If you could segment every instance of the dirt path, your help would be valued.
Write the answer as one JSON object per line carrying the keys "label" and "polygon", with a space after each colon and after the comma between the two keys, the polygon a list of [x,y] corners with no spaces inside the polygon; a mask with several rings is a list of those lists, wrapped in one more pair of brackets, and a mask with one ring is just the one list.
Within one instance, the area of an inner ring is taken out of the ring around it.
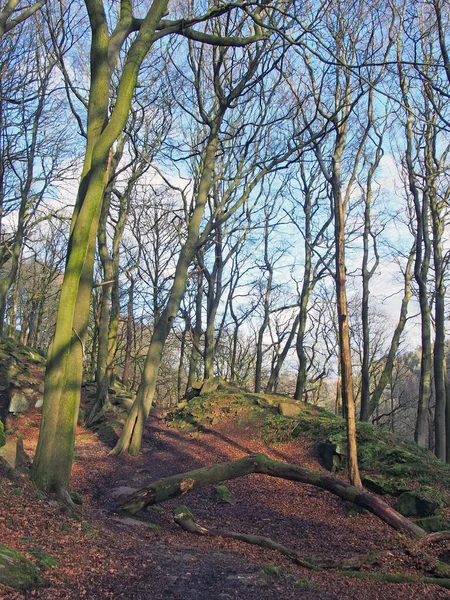
{"label": "dirt path", "polygon": [[[122,486],[138,488],[159,478],[223,460],[235,459],[252,452],[262,452],[273,458],[297,463],[312,468],[319,468],[310,443],[300,438],[293,443],[272,448],[255,438],[255,429],[224,422],[211,430],[191,436],[166,427],[161,420],[154,418],[145,435],[142,454],[137,457],[115,458],[107,455],[114,441],[112,437],[97,436],[80,427],[78,431],[72,488],[83,496],[84,522],[77,523],[63,515],[51,498],[42,496],[25,478],[14,481],[3,480],[0,514],[0,530],[3,543],[24,551],[35,560],[47,552],[59,562],[45,570],[48,586],[22,595],[0,588],[0,597],[8,600],[23,598],[86,598],[211,600],[216,599],[274,600],[303,599],[332,600],[357,599],[410,600],[414,598],[450,598],[450,591],[422,583],[398,584],[356,579],[328,573],[307,571],[272,551],[221,538],[198,537],[183,531],[172,521],[172,509],[180,504],[187,504],[201,524],[208,526],[267,536],[307,556],[340,559],[369,554],[374,549],[380,554],[371,571],[415,573],[423,560],[411,544],[405,544],[397,533],[368,513],[354,513],[352,506],[329,494],[312,487],[255,475],[228,483],[237,500],[236,506],[216,501],[211,488],[201,489],[132,518],[113,513],[112,492]],[[24,448],[32,454],[37,437],[38,410],[17,417],[17,427],[24,437]],[[449,552],[449,545],[440,547],[439,552]]]}

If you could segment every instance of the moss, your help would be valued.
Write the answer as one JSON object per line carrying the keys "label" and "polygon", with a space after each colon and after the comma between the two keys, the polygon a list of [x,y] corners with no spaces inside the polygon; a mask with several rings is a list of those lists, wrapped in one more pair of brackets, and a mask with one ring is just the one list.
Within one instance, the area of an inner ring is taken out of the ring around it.
{"label": "moss", "polygon": [[27,552],[31,554],[35,557],[38,562],[38,567],[44,570],[54,566],[59,566],[58,562],[52,555],[47,552],[43,550],[41,546],[37,545],[29,548],[27,548]]}
{"label": "moss", "polygon": [[83,500],[81,496],[81,495],[74,491],[70,491],[70,496],[74,504],[78,505],[82,505],[83,504]]}
{"label": "moss", "polygon": [[0,419],[0,447],[4,446],[6,442],[6,437],[5,435],[3,422]]}
{"label": "moss", "polygon": [[214,495],[217,500],[224,503],[227,503],[234,506],[237,502],[236,498],[226,485],[220,484],[215,488]]}
{"label": "moss", "polygon": [[429,533],[439,532],[440,531],[444,531],[448,529],[449,525],[447,522],[443,521],[441,515],[434,515],[432,516],[426,517],[414,520],[414,523]]}
{"label": "moss", "polygon": [[42,584],[43,580],[39,576],[36,568],[33,563],[20,553],[0,544],[0,583],[10,587],[15,590],[22,591],[34,588]]}
{"label": "moss", "polygon": [[190,520],[195,521],[195,519],[192,513],[189,508],[185,505],[181,505],[177,507],[176,507],[173,512],[174,516],[177,516],[186,519]]}
{"label": "moss", "polygon": [[176,408],[168,413],[165,420],[168,425],[182,431],[191,431],[198,430],[226,420],[233,419],[237,421],[251,421],[266,416],[266,410],[257,404],[257,399],[254,395],[241,392],[233,387],[224,389],[220,386],[217,390],[202,394],[182,403]]}
{"label": "moss", "polygon": [[406,479],[393,477],[386,475],[373,475],[371,476],[367,476],[363,478],[363,485],[371,492],[382,495],[386,495],[397,496],[408,490],[408,484]]}

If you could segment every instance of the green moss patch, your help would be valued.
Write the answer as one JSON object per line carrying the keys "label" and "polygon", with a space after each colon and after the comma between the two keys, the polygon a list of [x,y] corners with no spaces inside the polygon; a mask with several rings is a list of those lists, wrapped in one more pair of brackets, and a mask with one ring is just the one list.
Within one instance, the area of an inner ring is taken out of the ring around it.
{"label": "green moss patch", "polygon": [[3,422],[0,419],[0,447],[4,446],[6,442],[6,437],[5,435]]}
{"label": "green moss patch", "polygon": [[43,580],[39,576],[36,568],[33,563],[20,553],[0,544],[0,583],[15,590],[22,591],[34,588],[42,584]]}
{"label": "green moss patch", "polygon": [[233,389],[221,389],[220,385],[217,390],[197,396],[188,401],[182,402],[178,407],[167,414],[165,421],[168,426],[176,428],[182,431],[196,431],[223,421],[232,419],[236,421],[247,422],[265,418],[268,412],[277,410],[271,407],[267,401],[265,403],[268,407],[260,405],[259,400],[264,399],[264,395],[256,395]]}

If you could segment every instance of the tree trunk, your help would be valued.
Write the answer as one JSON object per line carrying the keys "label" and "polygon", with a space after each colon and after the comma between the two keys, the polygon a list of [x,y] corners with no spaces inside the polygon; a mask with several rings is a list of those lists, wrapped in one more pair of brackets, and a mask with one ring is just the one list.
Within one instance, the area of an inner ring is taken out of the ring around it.
{"label": "tree trunk", "polygon": [[385,359],[384,367],[378,382],[370,398],[369,405],[369,415],[373,414],[378,406],[385,389],[391,379],[397,353],[400,344],[401,336],[404,330],[407,320],[408,307],[411,296],[411,271],[415,253],[415,242],[410,251],[405,269],[404,278],[404,289],[398,322],[393,336],[387,356]]}
{"label": "tree trunk", "polygon": [[212,182],[215,165],[215,157],[218,145],[219,128],[222,121],[223,112],[219,112],[211,130],[206,147],[204,165],[193,214],[189,222],[187,239],[182,248],[177,263],[173,283],[166,306],[155,325],[136,398],[115,448],[111,454],[119,455],[127,451],[131,454],[137,454],[140,449],[144,428],[152,405],[156,388],[156,383],[165,343],[179,310],[182,298],[185,293],[188,269],[198,249],[197,245],[201,223]]}
{"label": "tree trunk", "polygon": [[348,307],[346,291],[345,240],[345,206],[341,188],[341,159],[345,137],[345,132],[338,132],[333,162],[331,185],[333,193],[335,225],[335,252],[336,270],[335,277],[337,302],[339,350],[341,375],[341,391],[342,403],[345,414],[347,429],[347,458],[350,483],[358,488],[362,488],[358,465],[356,437],[356,421],[352,369]]}
{"label": "tree trunk", "polygon": [[182,385],[184,368],[184,362],[186,342],[186,338],[188,331],[187,324],[182,332],[181,337],[180,352],[180,356],[177,375],[177,401],[180,402],[182,397]]}
{"label": "tree trunk", "polygon": [[261,380],[262,376],[263,346],[263,340],[265,332],[269,323],[270,313],[270,301],[272,289],[273,275],[273,267],[269,259],[269,222],[270,214],[265,210],[266,215],[264,229],[264,265],[268,275],[264,297],[263,306],[264,308],[263,321],[259,330],[257,339],[256,356],[255,383],[255,393],[260,393],[262,384]]}
{"label": "tree trunk", "polygon": [[[377,244],[375,235],[372,230],[371,210],[372,200],[372,183],[375,172],[379,165],[382,155],[381,145],[383,136],[379,136],[378,146],[377,146],[374,160],[369,169],[366,186],[366,191],[364,201],[363,257],[362,266],[362,303],[361,310],[362,332],[362,343],[361,390],[360,421],[368,421],[369,416],[370,394],[370,338],[369,313],[370,281],[379,265],[379,258],[377,250]],[[369,269],[369,241],[371,237],[373,241],[373,247],[375,259],[371,267]],[[372,91],[370,94],[369,113],[370,122],[372,125],[373,120],[372,101]]]}
{"label": "tree trunk", "polygon": [[303,401],[304,393],[307,377],[307,356],[305,350],[305,337],[307,317],[307,307],[309,298],[309,294],[303,296],[303,289],[302,294],[299,316],[299,324],[296,345],[296,349],[299,362],[294,399]]}
{"label": "tree trunk", "polygon": [[428,431],[428,409],[431,384],[431,318],[427,287],[430,258],[429,221],[429,208],[428,193],[424,190],[421,198],[420,191],[420,184],[417,179],[415,168],[415,154],[414,125],[415,115],[410,106],[408,83],[404,74],[401,60],[398,64],[400,86],[402,93],[402,98],[406,111],[405,131],[406,141],[405,155],[408,179],[408,186],[413,202],[416,222],[415,229],[416,255],[414,265],[414,276],[418,287],[419,301],[421,317],[421,340],[422,350],[419,395],[415,433],[415,442],[422,447],[427,447]]}
{"label": "tree trunk", "polygon": [[197,278],[197,289],[195,297],[195,324],[192,333],[193,338],[192,341],[192,347],[190,355],[188,378],[186,389],[186,391],[192,388],[193,382],[197,379],[199,363],[201,356],[199,350],[202,331],[202,302],[204,289],[203,286],[203,274],[199,266]]}
{"label": "tree trunk", "polygon": [[153,42],[153,36],[157,26],[167,9],[167,0],[154,0],[129,51],[124,65],[114,109],[108,122],[109,94],[110,78],[120,46],[109,56],[111,49],[107,20],[102,5],[87,0],[92,32],[91,59],[91,83],[89,99],[86,152],[81,181],[71,227],[66,267],[60,297],[55,334],[50,348],[46,371],[43,413],[39,439],[31,473],[33,480],[43,489],[60,493],[68,490],[73,457],[74,440],[79,409],[83,357],[88,321],[96,238],[103,197],[108,178],[110,149],[123,130],[127,120],[140,66]]}
{"label": "tree trunk", "polygon": [[[444,268],[443,245],[442,241],[444,226],[442,211],[437,196],[437,191],[433,182],[431,186],[430,204],[433,234],[433,251],[435,282],[435,332],[433,362],[435,398],[435,453],[437,457],[444,461],[446,460],[446,435],[450,435],[450,432],[446,431],[446,381],[445,338],[445,298],[446,288],[444,280]],[[434,165],[430,157],[430,171]]]}
{"label": "tree trunk", "polygon": [[292,325],[291,331],[283,349],[272,368],[266,389],[266,393],[271,393],[276,392],[279,376],[282,366],[291,347],[293,341],[296,334],[299,321],[299,314],[297,314]]}
{"label": "tree trunk", "polygon": [[127,316],[126,327],[126,342],[124,364],[122,379],[122,382],[128,391],[130,388],[130,378],[131,356],[133,341],[133,316],[134,294],[134,279],[128,271],[126,275],[130,283],[128,291]]}

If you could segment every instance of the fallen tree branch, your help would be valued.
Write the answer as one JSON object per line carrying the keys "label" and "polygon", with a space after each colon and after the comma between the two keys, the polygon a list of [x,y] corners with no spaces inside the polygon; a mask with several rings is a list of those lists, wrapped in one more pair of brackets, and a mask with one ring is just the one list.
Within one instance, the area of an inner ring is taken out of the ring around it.
{"label": "fallen tree branch", "polygon": [[165,478],[150,485],[126,497],[119,505],[119,509],[135,514],[147,506],[173,498],[203,486],[241,477],[253,473],[257,473],[299,482],[316,486],[326,490],[345,500],[358,505],[368,510],[395,529],[405,532],[418,539],[426,537],[426,533],[423,529],[393,509],[385,502],[376,496],[361,490],[332,475],[318,471],[312,471],[300,466],[272,460],[261,454],[255,454],[233,461],[221,463]]}
{"label": "fallen tree branch", "polygon": [[235,532],[231,531],[212,528],[207,528],[197,523],[192,514],[186,506],[180,506],[174,512],[174,521],[185,530],[191,533],[206,536],[218,536],[231,539],[235,539],[250,544],[277,551],[287,557],[295,563],[305,568],[317,571],[321,571],[327,569],[349,569],[354,570],[358,569],[369,561],[372,562],[376,557],[372,555],[365,557],[358,557],[337,561],[328,560],[324,561],[317,561],[311,558],[307,558],[303,557],[294,550],[263,536]]}
{"label": "fallen tree branch", "polygon": [[440,531],[438,532],[431,533],[429,534],[424,536],[420,541],[420,545],[422,546],[427,545],[438,542],[450,540],[450,531]]}
{"label": "fallen tree branch", "polygon": [[369,579],[389,583],[418,583],[438,585],[445,588],[450,589],[450,579],[445,579],[430,577],[425,577],[407,574],[376,573],[372,573],[359,571],[339,571],[334,574],[352,577],[360,579]]}
{"label": "fallen tree branch", "polygon": [[358,570],[362,567],[370,565],[379,558],[379,554],[375,553],[365,556],[336,561],[331,560],[321,561],[303,557],[294,550],[286,547],[266,537],[252,535],[225,530],[204,527],[196,522],[190,510],[185,506],[181,506],[174,510],[174,521],[185,530],[191,533],[206,536],[218,536],[231,539],[235,539],[243,542],[278,551],[300,566],[311,570],[318,571],[330,570],[336,574],[355,578],[368,579],[392,583],[423,583],[437,585],[450,589],[450,579],[439,577],[426,577],[408,574],[374,573]]}

